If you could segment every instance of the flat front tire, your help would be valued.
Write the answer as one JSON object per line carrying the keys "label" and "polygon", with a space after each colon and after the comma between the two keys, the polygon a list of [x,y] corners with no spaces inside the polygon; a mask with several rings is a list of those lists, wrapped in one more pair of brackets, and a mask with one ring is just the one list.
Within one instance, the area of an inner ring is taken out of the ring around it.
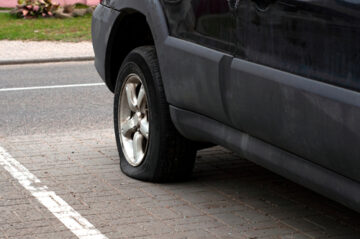
{"label": "flat front tire", "polygon": [[193,169],[196,153],[196,145],[183,137],[177,132],[170,118],[169,106],[166,100],[161,78],[156,52],[154,46],[144,46],[133,50],[125,59],[120,69],[118,76],[115,90],[114,107],[114,122],[117,145],[120,157],[120,162],[121,170],[127,175],[134,178],[147,181],[159,182],[184,180],[190,177]]}

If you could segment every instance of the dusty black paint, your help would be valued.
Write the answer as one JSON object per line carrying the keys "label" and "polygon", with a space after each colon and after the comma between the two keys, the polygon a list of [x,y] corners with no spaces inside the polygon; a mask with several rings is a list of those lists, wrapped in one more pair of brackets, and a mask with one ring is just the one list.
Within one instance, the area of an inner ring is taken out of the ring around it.
{"label": "dusty black paint", "polygon": [[[176,57],[165,62],[166,67],[172,70],[171,80],[173,87],[169,88],[169,99],[173,105],[199,113],[256,137],[360,182],[360,147],[360,125],[359,94],[326,84],[317,84],[323,82],[350,89],[360,90],[360,3],[342,1],[302,0],[253,0],[205,0],[178,1],[170,4],[168,0],[162,0],[169,23],[170,33],[175,37],[187,40],[187,42],[169,40],[169,52]],[[216,19],[219,25],[210,23],[207,31],[200,32],[197,27],[204,19]],[[223,21],[225,15],[232,19],[236,26],[231,28]],[[193,42],[217,50],[213,51],[207,48],[196,47],[188,42]],[[336,97],[345,94],[349,100],[345,102]],[[235,58],[229,64],[220,64],[231,57]],[[229,51],[231,44],[236,44],[235,50]],[[223,25],[222,32],[216,29]],[[311,87],[319,91],[312,92]],[[219,45],[220,41],[228,44]],[[300,86],[308,85],[305,89]],[[172,68],[175,63],[178,67]]]}
{"label": "dusty black paint", "polygon": [[[104,67],[114,63],[104,61],[104,52],[111,51],[107,35],[97,35],[114,30],[114,19],[120,19],[123,12],[137,12],[145,17],[153,38],[159,60],[166,97],[170,105],[189,112],[186,117],[171,116],[175,125],[188,138],[220,144],[241,153],[252,151],[245,157],[355,209],[359,210],[360,154],[360,126],[359,59],[359,1],[331,0],[189,0],[110,0],[109,8],[100,5],[94,15],[93,37],[97,69],[105,80]],[[209,125],[207,119],[216,123],[216,128]],[[124,44],[119,46],[128,49],[127,39]],[[249,149],[248,138],[254,143]],[[306,170],[299,172],[300,165]]]}
{"label": "dusty black paint", "polygon": [[238,34],[243,36],[240,41],[243,47],[239,49],[238,57],[317,80],[322,81],[352,89],[360,90],[360,11],[353,8],[360,7],[360,0],[357,4],[345,5],[346,1],[337,0],[313,0],[309,1],[301,0],[285,0],[275,1],[263,12],[256,9],[255,4],[249,0],[241,1],[244,6],[238,9]]}
{"label": "dusty black paint", "polygon": [[311,162],[265,142],[243,132],[234,129],[211,119],[198,114],[171,106],[170,110],[173,120],[177,126],[178,130],[194,140],[202,140],[206,138],[217,144],[219,144],[237,152],[244,158],[250,159],[254,162],[267,168],[295,182],[303,185],[321,194],[331,198],[343,204],[360,212],[360,184],[357,182]]}
{"label": "dusty black paint", "polygon": [[188,40],[210,47],[230,53],[234,52],[236,48],[236,19],[234,5],[236,4],[231,1],[223,0],[186,0],[182,1],[166,0],[161,0],[167,19],[170,31],[173,36]]}
{"label": "dusty black paint", "polygon": [[168,21],[171,34],[176,37],[192,41],[218,50],[222,50],[234,55],[239,58],[269,66],[313,79],[330,83],[351,89],[360,90],[360,1],[338,0],[252,0],[162,0]]}

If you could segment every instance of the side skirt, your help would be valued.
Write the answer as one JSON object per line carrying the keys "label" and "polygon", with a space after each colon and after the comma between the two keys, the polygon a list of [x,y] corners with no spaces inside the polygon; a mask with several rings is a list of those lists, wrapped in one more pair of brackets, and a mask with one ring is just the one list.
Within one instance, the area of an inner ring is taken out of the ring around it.
{"label": "side skirt", "polygon": [[191,140],[202,141],[208,141],[225,147],[238,153],[243,157],[249,160],[310,189],[357,211],[360,212],[360,184],[352,180],[297,156],[264,142],[245,133],[232,128],[221,123],[201,115],[172,106],[170,106],[170,111],[173,122],[180,133]]}

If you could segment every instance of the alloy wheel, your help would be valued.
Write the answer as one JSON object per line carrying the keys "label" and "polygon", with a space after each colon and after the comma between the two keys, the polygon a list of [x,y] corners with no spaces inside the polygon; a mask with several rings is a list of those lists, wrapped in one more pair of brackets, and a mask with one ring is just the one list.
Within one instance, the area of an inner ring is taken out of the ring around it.
{"label": "alloy wheel", "polygon": [[120,131],[119,133],[122,149],[129,164],[135,167],[140,165],[144,160],[147,150],[149,142],[149,126],[148,103],[146,91],[140,77],[136,74],[132,73],[127,76],[123,84],[120,95],[119,108],[119,127]]}

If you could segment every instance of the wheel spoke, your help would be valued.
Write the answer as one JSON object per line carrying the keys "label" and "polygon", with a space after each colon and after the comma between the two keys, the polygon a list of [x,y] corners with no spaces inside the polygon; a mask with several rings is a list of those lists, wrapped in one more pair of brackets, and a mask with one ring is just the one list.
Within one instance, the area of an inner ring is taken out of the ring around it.
{"label": "wheel spoke", "polygon": [[135,132],[137,124],[135,117],[133,117],[121,123],[121,134],[125,137],[129,138],[133,132]]}
{"label": "wheel spoke", "polygon": [[[146,106],[143,104],[145,104],[146,98],[146,94],[145,89],[143,85],[141,85],[141,88],[140,88],[137,100],[137,108],[141,110],[145,107],[142,106]],[[142,113],[144,113],[143,111]]]}
{"label": "wheel spoke", "polygon": [[134,135],[133,142],[133,149],[135,162],[138,162],[143,159],[144,155],[143,146],[142,147],[144,138],[142,134],[138,132],[137,131]]}
{"label": "wheel spoke", "polygon": [[137,104],[136,89],[136,85],[133,83],[127,83],[125,87],[127,99],[129,107],[131,111],[136,112],[137,110]]}
{"label": "wheel spoke", "polygon": [[149,123],[147,117],[146,117],[140,121],[140,131],[143,136],[147,139],[148,139],[149,131]]}

